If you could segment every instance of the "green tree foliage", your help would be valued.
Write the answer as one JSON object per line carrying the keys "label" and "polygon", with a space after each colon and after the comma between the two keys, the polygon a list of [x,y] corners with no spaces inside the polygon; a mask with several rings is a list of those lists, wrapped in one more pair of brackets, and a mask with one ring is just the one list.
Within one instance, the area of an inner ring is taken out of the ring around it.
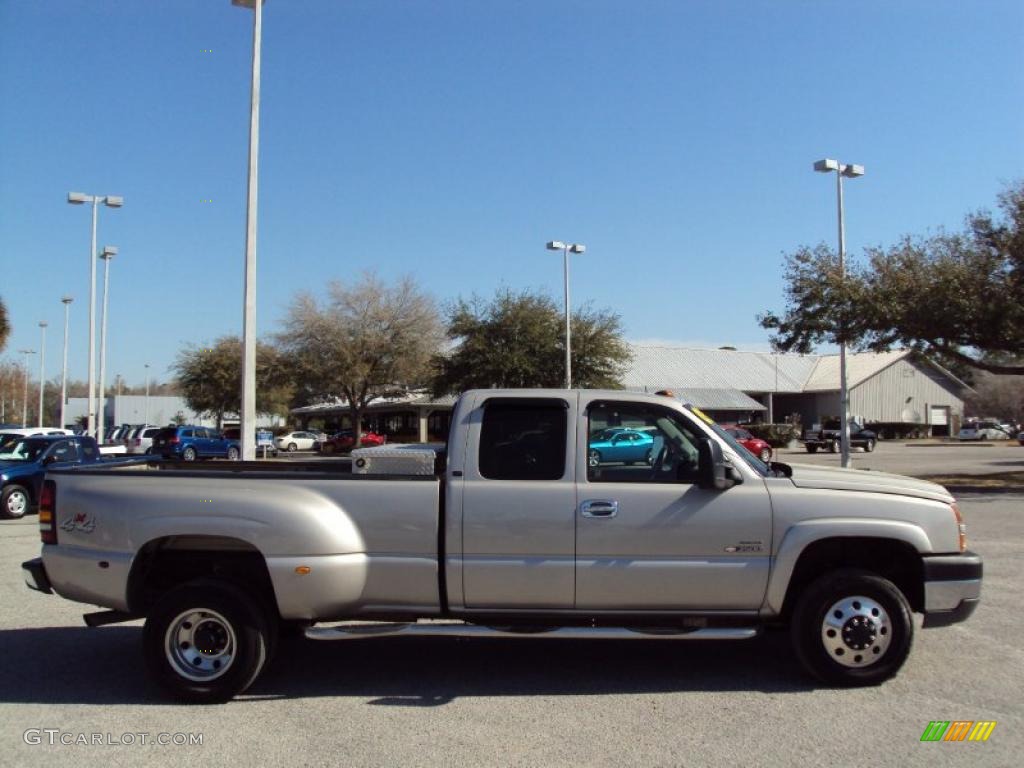
{"label": "green tree foliage", "polygon": [[10,331],[10,327],[6,305],[0,297],[0,353],[6,348],[6,346]]}
{"label": "green tree foliage", "polygon": [[861,350],[884,351],[900,345],[995,373],[1024,375],[1022,364],[1000,361],[1024,349],[1024,182],[1015,182],[999,196],[1000,217],[983,211],[968,216],[964,232],[917,238],[906,236],[893,247],[868,249],[866,265],[850,267],[845,278],[840,275],[836,254],[824,245],[813,248],[802,247],[786,257],[785,280],[786,312],[780,316],[769,311],[759,318],[763,327],[776,331],[771,340],[778,350],[808,352],[818,343],[844,341]]}
{"label": "green tree foliage", "polygon": [[[172,368],[177,378],[180,391],[190,408],[199,414],[207,414],[221,421],[226,413],[239,413],[241,408],[241,374],[242,346],[239,337],[227,336],[219,338],[212,346],[202,347],[191,345],[180,351]],[[291,371],[275,346],[258,342],[256,360],[256,411],[261,414],[286,414],[292,392]]]}
{"label": "green tree foliage", "polygon": [[[432,387],[437,395],[466,389],[495,387],[528,388],[564,386],[564,314],[549,295],[532,291],[515,292],[503,288],[489,301],[476,297],[456,301],[448,309],[448,337],[453,343],[452,352],[437,357],[437,373]],[[630,354],[623,340],[620,317],[610,312],[584,308],[573,313],[571,320],[573,385],[586,388],[617,388]]]}
{"label": "green tree foliage", "polygon": [[376,397],[402,392],[423,385],[429,380],[431,362],[443,339],[443,327],[433,298],[419,291],[411,277],[403,278],[393,285],[386,285],[371,272],[350,285],[335,281],[329,284],[324,302],[307,293],[296,295],[285,321],[285,327],[278,339],[295,372],[297,405],[340,400],[347,402],[354,429],[361,434],[362,414],[367,404]]}

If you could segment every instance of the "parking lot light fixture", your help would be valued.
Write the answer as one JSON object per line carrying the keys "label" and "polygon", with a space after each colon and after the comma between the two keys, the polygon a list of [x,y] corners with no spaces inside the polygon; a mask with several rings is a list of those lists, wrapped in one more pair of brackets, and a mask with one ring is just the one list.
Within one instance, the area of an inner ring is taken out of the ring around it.
{"label": "parking lot light fixture", "polygon": [[61,300],[65,308],[64,338],[63,353],[62,378],[61,391],[61,401],[59,410],[60,416],[60,428],[66,428],[66,395],[67,373],[69,330],[69,313],[70,305],[73,301],[73,297],[69,295],[64,295]]}
{"label": "parking lot light fixture", "polygon": [[92,203],[92,216],[91,239],[89,256],[90,272],[90,293],[88,319],[88,384],[87,407],[87,434],[96,435],[96,390],[95,341],[96,266],[97,246],[96,248],[98,207],[100,203],[112,208],[121,208],[125,199],[121,196],[109,195],[105,196],[89,195],[79,192],[69,192],[67,198],[68,204]]}
{"label": "parking lot light fixture", "polygon": [[39,321],[38,324],[41,330],[40,363],[40,373],[38,415],[38,427],[43,428],[45,377],[45,350],[47,321]]}
{"label": "parking lot light fixture", "polygon": [[255,460],[256,394],[255,372],[256,364],[256,256],[258,177],[258,161],[262,11],[264,0],[232,0],[234,5],[251,9],[254,13],[252,66],[250,102],[250,121],[246,242],[244,271],[242,365],[240,431],[241,460]]}
{"label": "parking lot light fixture", "polygon": [[572,389],[571,356],[571,323],[569,277],[569,262],[568,253],[581,254],[587,249],[583,244],[573,244],[555,240],[548,242],[546,246],[548,250],[556,251],[561,250],[563,254],[564,294],[565,312],[565,389]]}
{"label": "parking lot light fixture", "polygon": [[110,260],[119,253],[117,247],[108,245],[104,247],[99,257],[104,261],[104,280],[101,321],[100,365],[99,369],[99,397],[97,431],[101,439],[105,432],[105,404],[106,400],[105,385],[106,349],[109,283],[109,276]]}
{"label": "parking lot light fixture", "polygon": [[[856,178],[864,175],[865,171],[864,166],[853,164],[845,164],[829,157],[813,163],[814,171],[826,173],[836,172],[837,185],[838,233],[838,256],[840,276],[845,279],[845,234],[844,223],[843,178]],[[840,429],[841,467],[850,468],[849,398],[847,377],[846,344],[843,329],[839,329],[841,333],[839,346],[840,364],[840,414],[841,418]]]}
{"label": "parking lot light fixture", "polygon": [[23,366],[24,370],[23,399],[22,424],[23,428],[27,427],[27,401],[29,382],[29,378],[28,355],[35,354],[35,350],[29,349],[19,349],[17,353],[25,355]]}

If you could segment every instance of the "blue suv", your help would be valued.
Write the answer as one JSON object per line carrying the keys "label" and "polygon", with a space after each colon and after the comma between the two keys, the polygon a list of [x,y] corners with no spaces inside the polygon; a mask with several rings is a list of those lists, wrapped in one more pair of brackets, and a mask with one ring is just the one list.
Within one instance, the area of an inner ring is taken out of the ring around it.
{"label": "blue suv", "polygon": [[154,436],[151,449],[152,453],[168,458],[190,461],[206,458],[225,458],[236,461],[240,455],[239,441],[227,439],[216,429],[196,426],[177,426],[162,429]]}

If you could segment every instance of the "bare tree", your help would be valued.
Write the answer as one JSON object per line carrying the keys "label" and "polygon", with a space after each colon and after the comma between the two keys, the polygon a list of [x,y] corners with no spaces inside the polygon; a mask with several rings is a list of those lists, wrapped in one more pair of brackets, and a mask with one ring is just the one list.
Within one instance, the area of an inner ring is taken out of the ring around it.
{"label": "bare tree", "polygon": [[402,278],[392,285],[386,285],[374,273],[366,273],[352,285],[333,280],[328,286],[326,299],[321,301],[308,292],[296,295],[285,321],[285,329],[278,338],[294,369],[299,402],[307,404],[342,399],[347,402],[357,443],[361,435],[362,415],[368,403],[376,397],[406,391],[423,386],[430,380],[432,358],[439,349],[445,335],[437,307],[432,298],[419,290],[411,277]]}

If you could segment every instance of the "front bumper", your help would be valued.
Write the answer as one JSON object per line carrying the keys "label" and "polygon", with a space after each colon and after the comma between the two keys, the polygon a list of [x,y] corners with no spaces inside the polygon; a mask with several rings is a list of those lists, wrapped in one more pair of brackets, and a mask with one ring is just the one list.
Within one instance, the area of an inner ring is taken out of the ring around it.
{"label": "front bumper", "polygon": [[923,627],[928,628],[948,626],[966,620],[976,609],[980,599],[983,565],[981,557],[971,551],[956,555],[942,555],[923,558],[924,574],[924,620]]}
{"label": "front bumper", "polygon": [[48,594],[53,594],[53,590],[46,572],[45,567],[41,558],[35,558],[22,564],[23,577],[26,584],[31,589]]}

